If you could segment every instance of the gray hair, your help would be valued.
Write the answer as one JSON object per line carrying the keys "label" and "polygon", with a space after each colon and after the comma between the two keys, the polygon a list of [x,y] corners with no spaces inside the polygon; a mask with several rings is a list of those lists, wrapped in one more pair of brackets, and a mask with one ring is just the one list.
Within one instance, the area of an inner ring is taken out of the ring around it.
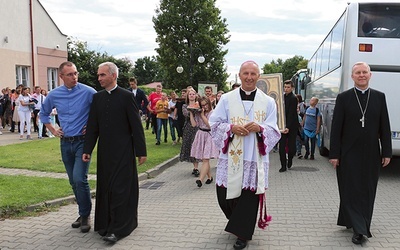
{"label": "gray hair", "polygon": [[116,78],[118,78],[119,72],[119,70],[117,66],[112,62],[104,62],[102,63],[98,66],[99,68],[103,66],[107,66],[109,69],[109,73],[112,74],[116,74]]}

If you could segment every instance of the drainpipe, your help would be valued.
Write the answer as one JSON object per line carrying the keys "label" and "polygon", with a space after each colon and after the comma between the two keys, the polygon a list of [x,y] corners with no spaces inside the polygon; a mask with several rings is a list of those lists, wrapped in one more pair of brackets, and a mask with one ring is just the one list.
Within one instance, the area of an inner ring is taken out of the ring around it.
{"label": "drainpipe", "polygon": [[32,62],[31,63],[32,73],[32,77],[33,89],[35,86],[35,53],[34,46],[35,48],[34,41],[34,37],[33,20],[33,0],[30,0],[30,22],[31,40],[31,58]]}

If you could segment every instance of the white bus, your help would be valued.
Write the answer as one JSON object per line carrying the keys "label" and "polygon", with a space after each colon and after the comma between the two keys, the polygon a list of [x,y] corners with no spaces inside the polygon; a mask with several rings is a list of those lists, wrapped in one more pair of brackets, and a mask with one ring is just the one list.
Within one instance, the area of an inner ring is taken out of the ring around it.
{"label": "white bus", "polygon": [[301,94],[307,103],[313,95],[320,99],[319,106],[322,116],[322,122],[320,154],[324,156],[328,156],[329,150],[332,116],[336,98],[339,93],[353,87],[354,83],[351,78],[351,68],[354,63],[361,61],[367,62],[371,66],[372,77],[370,81],[370,87],[385,93],[388,107],[392,136],[393,155],[400,156],[400,27],[400,1],[394,1],[377,2],[349,3],[344,12],[310,59],[307,68],[306,80],[298,89],[297,93]]}

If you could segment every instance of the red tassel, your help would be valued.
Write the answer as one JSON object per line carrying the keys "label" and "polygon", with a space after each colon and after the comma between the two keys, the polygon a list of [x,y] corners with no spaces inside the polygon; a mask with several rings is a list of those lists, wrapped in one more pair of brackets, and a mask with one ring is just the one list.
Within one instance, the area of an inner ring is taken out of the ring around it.
{"label": "red tassel", "polygon": [[259,215],[258,226],[259,228],[264,229],[268,226],[270,221],[272,220],[272,216],[268,215],[267,216],[266,200],[265,193],[259,195],[259,209],[260,213]]}

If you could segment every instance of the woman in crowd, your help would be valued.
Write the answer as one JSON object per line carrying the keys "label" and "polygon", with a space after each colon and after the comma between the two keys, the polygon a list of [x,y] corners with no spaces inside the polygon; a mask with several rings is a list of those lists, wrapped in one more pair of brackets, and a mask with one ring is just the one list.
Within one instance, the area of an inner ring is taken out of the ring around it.
{"label": "woman in crowd", "polygon": [[192,144],[198,128],[191,126],[189,116],[189,112],[196,112],[194,111],[189,111],[187,106],[194,106],[197,101],[198,96],[196,91],[192,88],[189,88],[187,92],[186,103],[182,107],[182,114],[186,117],[184,126],[183,128],[182,143],[180,155],[180,161],[190,162],[193,163],[193,169],[192,174],[197,177],[201,174],[198,169],[198,160],[191,156],[191,152]]}
{"label": "woman in crowd", "polygon": [[[22,88],[17,88],[15,92],[14,98],[14,102],[13,107],[14,105],[14,110],[12,119],[14,124],[17,125],[18,131],[20,134],[20,120],[19,116],[18,111],[20,104],[19,98]],[[11,129],[10,131],[13,132],[15,131]]]}
{"label": "woman in crowd", "polygon": [[20,140],[22,140],[24,135],[24,128],[26,122],[27,134],[27,139],[29,140],[33,139],[31,137],[31,110],[29,106],[34,104],[29,94],[29,88],[27,87],[23,87],[20,95],[18,99],[20,103],[18,110],[19,117],[20,121]]}
{"label": "woman in crowd", "polygon": [[223,93],[224,95],[224,91],[221,90],[217,92],[216,97],[216,103],[217,105],[222,95]]}

